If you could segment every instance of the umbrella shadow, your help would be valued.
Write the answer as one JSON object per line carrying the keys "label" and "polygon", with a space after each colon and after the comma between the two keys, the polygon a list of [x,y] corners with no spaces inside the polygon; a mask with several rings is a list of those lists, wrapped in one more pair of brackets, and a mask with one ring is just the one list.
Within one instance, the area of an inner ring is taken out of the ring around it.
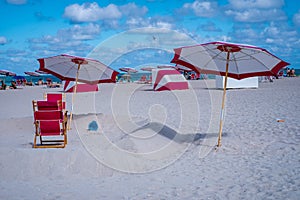
{"label": "umbrella shadow", "polygon": [[[132,131],[131,133],[135,133],[135,132],[143,130],[150,129],[162,136],[163,136],[177,143],[192,143],[203,140],[204,139],[210,137],[216,137],[217,139],[218,134],[195,133],[191,133],[183,134],[177,132],[177,131],[170,127],[164,124],[157,122],[150,122]],[[225,136],[226,134],[222,135]]]}

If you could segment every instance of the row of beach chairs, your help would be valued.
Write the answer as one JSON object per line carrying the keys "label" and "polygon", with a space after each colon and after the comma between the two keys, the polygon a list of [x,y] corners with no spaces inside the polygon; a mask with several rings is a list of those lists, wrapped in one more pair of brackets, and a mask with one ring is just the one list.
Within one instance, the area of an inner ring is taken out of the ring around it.
{"label": "row of beach chairs", "polygon": [[[44,100],[32,100],[33,110],[33,114],[35,129],[35,133],[33,147],[36,148],[64,148],[67,143],[67,120],[68,122],[66,107],[65,94],[61,93],[46,93],[44,96]],[[40,142],[41,143],[37,143],[38,137]]]}

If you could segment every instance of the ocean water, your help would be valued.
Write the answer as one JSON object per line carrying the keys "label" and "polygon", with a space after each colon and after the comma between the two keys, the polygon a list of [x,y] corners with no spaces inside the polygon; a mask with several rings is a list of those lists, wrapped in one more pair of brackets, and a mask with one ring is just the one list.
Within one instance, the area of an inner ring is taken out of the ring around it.
{"label": "ocean water", "polygon": [[[62,81],[62,80],[52,75],[41,75],[37,77],[30,76],[26,75],[22,76],[25,78],[27,82],[31,82],[35,84],[37,83],[39,79],[42,79],[43,82],[47,82],[45,81],[50,78],[53,81],[51,82],[61,83]],[[151,75],[151,73],[149,72],[140,72],[136,73],[132,73],[130,74],[132,82],[137,81],[145,74],[148,80]],[[7,85],[11,85],[11,81],[16,80],[14,77],[0,75],[0,80],[4,80],[6,84]],[[205,75],[201,74],[200,79],[206,78],[210,79],[214,79],[215,77],[215,75]],[[296,76],[300,76],[300,69],[295,69],[295,72]],[[120,80],[123,75],[127,73],[120,73],[118,76],[118,80]]]}
{"label": "ocean water", "polygon": [[[50,78],[52,81],[53,82],[60,83],[63,81],[58,78],[52,75],[43,75],[36,77],[25,75],[26,76],[21,76],[25,78],[27,82],[33,82],[31,83],[36,84],[40,78],[43,82],[47,82],[45,81]],[[11,85],[11,81],[16,81],[16,78],[15,77],[7,76],[2,76],[1,74],[0,79],[0,80],[4,80],[6,84],[6,85],[10,86]]]}
{"label": "ocean water", "polygon": [[[139,72],[137,73],[131,73],[130,76],[132,82],[140,80],[140,79],[143,75],[147,75],[146,76],[148,80],[151,75],[151,73],[149,72]],[[207,78],[208,79],[214,79],[215,77],[215,75],[201,75],[200,78],[201,79]],[[120,73],[118,76],[118,80],[122,80],[121,76],[122,77],[125,74],[127,73]]]}
{"label": "ocean water", "polygon": [[[151,73],[149,72],[139,72],[137,73],[130,73],[130,79],[132,82],[140,80],[140,79],[144,74],[147,78],[148,80],[151,75]],[[122,80],[122,76],[126,74],[127,73],[121,73],[119,74],[118,75],[118,80]]]}

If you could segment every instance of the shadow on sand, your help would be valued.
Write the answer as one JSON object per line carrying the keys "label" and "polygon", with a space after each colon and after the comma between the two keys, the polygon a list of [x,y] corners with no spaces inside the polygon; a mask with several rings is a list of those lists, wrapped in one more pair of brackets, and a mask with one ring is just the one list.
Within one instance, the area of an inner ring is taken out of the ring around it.
{"label": "shadow on sand", "polygon": [[[131,133],[134,133],[141,130],[150,129],[162,136],[163,136],[177,143],[193,143],[204,139],[209,137],[213,137],[217,138],[218,137],[218,133],[208,133],[210,134],[204,133],[192,133],[182,134],[177,132],[177,131],[170,127],[161,123],[157,122],[150,122],[132,131]],[[223,136],[225,136],[228,134],[224,133],[223,132]]]}

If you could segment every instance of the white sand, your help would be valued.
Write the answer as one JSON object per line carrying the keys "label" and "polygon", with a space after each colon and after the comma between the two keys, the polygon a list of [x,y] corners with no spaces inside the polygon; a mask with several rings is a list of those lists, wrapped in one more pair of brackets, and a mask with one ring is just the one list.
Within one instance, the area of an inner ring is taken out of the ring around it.
{"label": "white sand", "polygon": [[[214,81],[189,81],[193,89],[182,91],[173,91],[153,92],[150,85],[136,84],[100,84],[98,93],[83,93],[75,95],[73,128],[68,132],[68,143],[65,149],[32,149],[34,131],[31,100],[42,99],[44,92],[60,92],[61,88],[51,89],[40,87],[27,87],[16,90],[0,91],[0,100],[2,107],[0,117],[0,199],[298,199],[300,195],[300,162],[299,158],[300,126],[300,78],[283,78],[270,83],[260,83],[258,89],[240,89],[227,91],[226,111],[223,133],[222,147],[215,151],[214,147],[217,137],[222,91],[214,89]],[[98,131],[87,131],[88,125],[94,120],[99,126]],[[67,109],[71,110],[71,94],[67,94]],[[282,118],[285,122],[276,122]]]}

